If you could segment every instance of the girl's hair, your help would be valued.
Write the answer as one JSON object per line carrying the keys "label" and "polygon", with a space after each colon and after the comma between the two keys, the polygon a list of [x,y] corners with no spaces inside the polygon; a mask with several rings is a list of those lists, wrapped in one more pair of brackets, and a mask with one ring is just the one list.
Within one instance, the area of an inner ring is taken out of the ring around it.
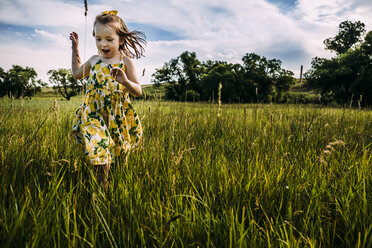
{"label": "girl's hair", "polygon": [[[107,24],[116,31],[120,38],[124,38],[124,43],[119,46],[119,51],[123,52],[126,55],[131,58],[140,58],[144,53],[144,45],[146,44],[145,35],[143,32],[135,30],[130,32],[123,20],[119,17],[115,15],[109,14],[102,14],[97,16],[96,17],[93,27],[95,27],[96,23]],[[93,36],[95,36],[95,32],[93,28]]]}

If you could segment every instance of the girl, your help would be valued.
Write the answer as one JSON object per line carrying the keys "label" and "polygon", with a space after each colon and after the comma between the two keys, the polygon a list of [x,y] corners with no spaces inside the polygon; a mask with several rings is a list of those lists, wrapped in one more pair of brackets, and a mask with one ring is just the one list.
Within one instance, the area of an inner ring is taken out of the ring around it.
{"label": "girl", "polygon": [[131,58],[139,58],[143,55],[145,42],[143,33],[136,31],[130,32],[121,18],[117,16],[117,11],[105,11],[96,17],[94,24],[93,31],[99,55],[94,55],[82,65],[79,54],[78,45],[79,41],[77,33],[73,32],[69,35],[72,42],[72,70],[74,78],[79,79],[89,76],[84,104],[83,102],[78,109],[73,124],[73,135],[76,139],[76,143],[81,145],[90,163],[95,166],[97,180],[107,191],[108,181],[108,172],[115,156],[127,155],[128,152],[142,144],[142,128],[139,119],[130,102],[129,93],[138,97],[142,92]]}

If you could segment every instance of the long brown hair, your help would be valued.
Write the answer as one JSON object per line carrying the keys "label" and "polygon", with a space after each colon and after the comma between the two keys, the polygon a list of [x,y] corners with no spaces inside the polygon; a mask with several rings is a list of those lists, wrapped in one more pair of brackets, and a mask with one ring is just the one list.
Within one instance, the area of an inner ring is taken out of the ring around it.
{"label": "long brown hair", "polygon": [[[94,28],[97,22],[103,24],[107,24],[116,31],[120,38],[120,39],[124,38],[124,43],[119,46],[119,51],[123,52],[126,55],[131,58],[139,58],[144,56],[144,45],[146,44],[145,35],[143,32],[135,30],[130,32],[123,20],[119,17],[115,15],[109,14],[102,14],[95,17]],[[95,32],[93,28],[93,36],[95,36]]]}

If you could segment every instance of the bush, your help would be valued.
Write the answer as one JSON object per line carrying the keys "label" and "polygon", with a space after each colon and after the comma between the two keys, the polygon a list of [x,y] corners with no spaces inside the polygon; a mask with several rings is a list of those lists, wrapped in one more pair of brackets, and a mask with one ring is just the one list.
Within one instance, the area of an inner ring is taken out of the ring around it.
{"label": "bush", "polygon": [[295,103],[304,104],[315,104],[320,103],[320,99],[319,95],[305,92],[289,92],[284,95],[283,100],[284,103],[292,103],[297,104]]}
{"label": "bush", "polygon": [[199,101],[200,99],[200,94],[196,92],[193,90],[188,90],[182,95],[182,99],[183,99],[188,102],[192,102]]}

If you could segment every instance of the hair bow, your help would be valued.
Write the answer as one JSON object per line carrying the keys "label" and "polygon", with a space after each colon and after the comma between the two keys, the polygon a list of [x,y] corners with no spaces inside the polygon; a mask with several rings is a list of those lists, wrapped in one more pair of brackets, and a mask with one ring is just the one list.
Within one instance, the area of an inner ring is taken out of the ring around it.
{"label": "hair bow", "polygon": [[107,15],[108,14],[116,16],[118,12],[117,10],[112,10],[110,11],[105,11],[100,13],[103,15]]}

